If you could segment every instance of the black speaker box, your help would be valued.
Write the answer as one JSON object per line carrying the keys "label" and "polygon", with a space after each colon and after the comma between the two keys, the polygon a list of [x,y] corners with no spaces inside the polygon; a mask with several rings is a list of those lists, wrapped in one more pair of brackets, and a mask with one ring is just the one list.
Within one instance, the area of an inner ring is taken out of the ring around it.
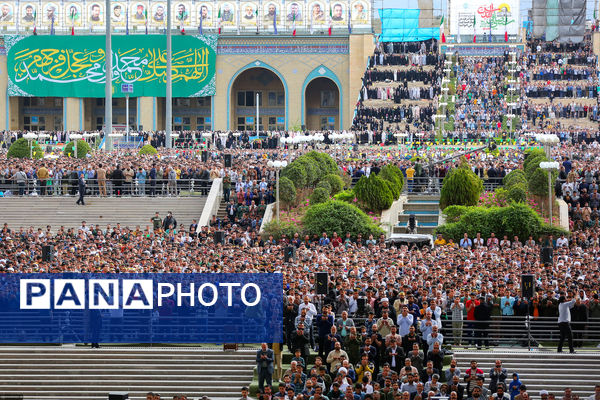
{"label": "black speaker box", "polygon": [[328,274],[325,272],[317,272],[316,275],[316,293],[319,295],[326,295],[328,290]]}
{"label": "black speaker box", "polygon": [[232,166],[232,155],[230,154],[225,154],[224,157],[224,163],[226,168],[231,168]]}
{"label": "black speaker box", "polygon": [[553,248],[551,247],[543,247],[541,251],[541,259],[543,264],[548,265],[552,265],[553,263]]}
{"label": "black speaker box", "polygon": [[294,261],[296,254],[296,247],[292,245],[288,246],[286,246],[285,251],[285,255],[284,253],[285,258],[285,262],[287,262]]}
{"label": "black speaker box", "polygon": [[42,246],[42,261],[47,262],[51,261],[53,260],[54,248],[52,245],[46,245]]}
{"label": "black speaker box", "polygon": [[225,235],[224,231],[215,231],[214,234],[214,240],[215,244],[218,243],[224,244],[225,240]]}
{"label": "black speaker box", "polygon": [[207,162],[208,160],[208,151],[202,151],[201,154],[201,158],[202,162]]}
{"label": "black speaker box", "polygon": [[521,294],[523,298],[527,298],[530,299],[534,297],[535,289],[535,284],[534,275],[530,274],[522,274],[521,277]]}

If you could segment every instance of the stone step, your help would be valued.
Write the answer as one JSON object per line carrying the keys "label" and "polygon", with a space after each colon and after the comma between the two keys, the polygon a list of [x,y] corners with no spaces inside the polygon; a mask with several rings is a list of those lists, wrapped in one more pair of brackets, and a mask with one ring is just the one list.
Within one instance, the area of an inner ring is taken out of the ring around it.
{"label": "stone step", "polygon": [[408,202],[403,205],[403,212],[406,213],[410,212],[417,213],[422,210],[423,211],[439,211],[439,203],[435,202],[429,203],[418,203]]}
{"label": "stone step", "polygon": [[[199,360],[183,360],[179,362],[168,363],[162,362],[154,362],[143,360],[106,360],[102,359],[90,360],[61,360],[62,362],[56,362],[56,360],[49,359],[47,360],[33,360],[19,363],[1,362],[0,367],[19,369],[26,369],[42,365],[52,366],[56,368],[73,366],[79,368],[83,368],[87,366],[96,367],[100,365],[106,368],[115,368],[121,366],[144,368],[165,368],[175,365],[184,366],[190,370],[200,370],[210,368],[218,368],[232,365],[233,361],[225,361],[221,362],[215,361],[209,363],[205,363]],[[255,361],[238,360],[233,365],[242,368],[240,367],[255,366]]]}
{"label": "stone step", "polygon": [[428,195],[408,194],[407,199],[409,202],[414,201],[435,201],[439,202],[441,196],[432,194]]}
{"label": "stone step", "polygon": [[109,392],[118,392],[122,391],[128,393],[130,400],[145,400],[147,392],[152,391],[160,394],[162,399],[170,399],[176,394],[183,393],[193,398],[200,398],[205,395],[210,398],[239,399],[241,387],[234,390],[224,390],[196,392],[190,391],[174,391],[171,387],[170,389],[161,391],[150,385],[147,389],[137,390],[135,391],[111,389],[81,392],[69,390],[49,391],[22,391],[16,390],[0,392],[1,395],[7,395],[11,394],[20,395],[24,395],[26,400],[106,400]]}
{"label": "stone step", "polygon": [[[205,368],[195,370],[187,369],[165,369],[164,366],[158,367],[148,367],[143,369],[138,366],[125,368],[123,367],[116,366],[109,368],[82,368],[74,369],[65,367],[48,369],[44,368],[35,368],[33,367],[20,369],[12,368],[0,367],[0,377],[6,377],[6,379],[13,377],[48,376],[71,376],[89,377],[91,374],[95,377],[112,376],[133,376],[142,375],[144,378],[150,376],[163,377],[166,375],[184,375],[190,377],[211,378],[215,376],[228,377],[247,377],[249,373],[247,367],[235,369],[229,366],[225,369],[218,369],[212,368],[208,370]],[[109,375],[117,372],[120,375]]]}
{"label": "stone step", "polygon": [[[434,234],[435,230],[438,227],[420,227],[416,230],[418,234]],[[405,234],[406,232],[406,226],[402,227],[398,226],[394,226],[393,229],[393,233]]]}
{"label": "stone step", "polygon": [[[416,214],[415,216],[417,220],[418,223],[425,223],[430,222],[437,223],[439,219],[439,216],[435,214]],[[405,225],[408,221],[410,217],[410,214],[399,214],[398,217],[398,222],[402,223]]]}

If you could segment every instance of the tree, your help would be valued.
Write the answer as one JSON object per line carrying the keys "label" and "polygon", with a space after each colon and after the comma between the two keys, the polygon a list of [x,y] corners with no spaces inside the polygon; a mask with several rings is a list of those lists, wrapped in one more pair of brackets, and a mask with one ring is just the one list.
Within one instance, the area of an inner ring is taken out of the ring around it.
{"label": "tree", "polygon": [[472,172],[468,166],[463,165],[450,171],[444,180],[440,195],[440,206],[442,210],[451,205],[459,205],[472,206],[476,205],[483,190],[483,183],[481,179]]}
{"label": "tree", "polygon": [[540,155],[530,160],[530,161],[526,167],[525,166],[524,172],[527,179],[530,180],[533,175],[539,167],[539,164],[542,162],[548,161],[545,155]]}
{"label": "tree", "polygon": [[150,144],[146,144],[139,150],[138,155],[152,155],[157,154],[157,150],[151,145]]}
{"label": "tree", "polygon": [[303,224],[306,234],[313,235],[321,235],[324,231],[331,237],[334,231],[342,236],[349,232],[353,238],[360,234],[367,238],[372,233],[375,237],[383,233],[371,220],[366,214],[355,206],[342,201],[330,200],[325,203],[318,204],[310,207],[303,218]]}
{"label": "tree", "polygon": [[75,141],[70,141],[65,147],[63,152],[65,156],[80,158],[85,158],[88,153],[91,149],[91,148],[87,142],[81,139],[77,139],[77,156],[74,149]]}
{"label": "tree", "polygon": [[[544,197],[548,197],[549,190],[548,183],[548,172],[538,167],[533,173],[529,179],[528,184],[528,188],[530,193],[536,196]],[[556,178],[556,172],[552,172],[551,184],[553,185]]]}
{"label": "tree", "polygon": [[314,205],[326,202],[329,198],[329,194],[326,188],[322,187],[316,187],[310,196],[310,205]]}
{"label": "tree", "polygon": [[336,173],[336,174],[331,173],[326,175],[322,178],[322,182],[328,182],[331,188],[331,194],[334,195],[342,191],[344,186],[344,182],[342,178]]}
{"label": "tree", "polygon": [[39,145],[34,141],[31,142],[32,148],[30,148],[29,140],[24,138],[20,138],[15,141],[10,147],[7,153],[7,158],[30,158],[31,155],[35,159],[39,159],[43,158],[44,153]]}
{"label": "tree", "polygon": [[293,184],[295,188],[302,188],[306,186],[307,178],[306,170],[298,163],[293,162],[282,170],[280,174],[281,179],[285,177],[289,179]]}
{"label": "tree", "polygon": [[289,178],[285,177],[280,177],[279,184],[279,193],[280,199],[288,208],[294,204],[296,200],[297,195],[295,186],[293,182]]}
{"label": "tree", "polygon": [[369,177],[365,176],[362,176],[354,187],[354,193],[364,209],[370,210],[376,212],[380,212],[383,210],[390,208],[394,200],[393,195],[386,181],[374,174],[370,174]]}

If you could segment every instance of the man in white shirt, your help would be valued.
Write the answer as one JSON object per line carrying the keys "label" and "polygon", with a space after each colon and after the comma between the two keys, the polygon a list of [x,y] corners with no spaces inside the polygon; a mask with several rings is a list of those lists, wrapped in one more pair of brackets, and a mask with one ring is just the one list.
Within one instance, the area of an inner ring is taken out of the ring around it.
{"label": "man in white shirt", "polygon": [[558,348],[558,353],[562,352],[562,349],[565,338],[568,340],[569,350],[570,348],[570,353],[575,353],[573,346],[573,340],[572,333],[570,325],[571,319],[570,309],[574,306],[576,301],[579,297],[577,294],[574,299],[568,300],[562,294],[559,298],[558,312],[559,310],[558,322],[560,333]]}

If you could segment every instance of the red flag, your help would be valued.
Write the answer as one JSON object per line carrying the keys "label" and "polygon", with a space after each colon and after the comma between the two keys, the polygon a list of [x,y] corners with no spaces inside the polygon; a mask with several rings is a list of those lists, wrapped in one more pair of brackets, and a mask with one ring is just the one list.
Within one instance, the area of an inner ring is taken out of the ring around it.
{"label": "red flag", "polygon": [[442,38],[441,36],[442,43],[446,43],[446,38],[444,33],[442,33]]}
{"label": "red flag", "polygon": [[73,36],[75,34],[74,27],[75,26],[72,26],[71,31],[71,35]]}
{"label": "red flag", "polygon": [[505,35],[504,36],[505,42],[508,42],[508,35],[507,31],[505,31]]}
{"label": "red flag", "polygon": [[476,43],[476,35],[474,35],[473,38],[473,43]]}

